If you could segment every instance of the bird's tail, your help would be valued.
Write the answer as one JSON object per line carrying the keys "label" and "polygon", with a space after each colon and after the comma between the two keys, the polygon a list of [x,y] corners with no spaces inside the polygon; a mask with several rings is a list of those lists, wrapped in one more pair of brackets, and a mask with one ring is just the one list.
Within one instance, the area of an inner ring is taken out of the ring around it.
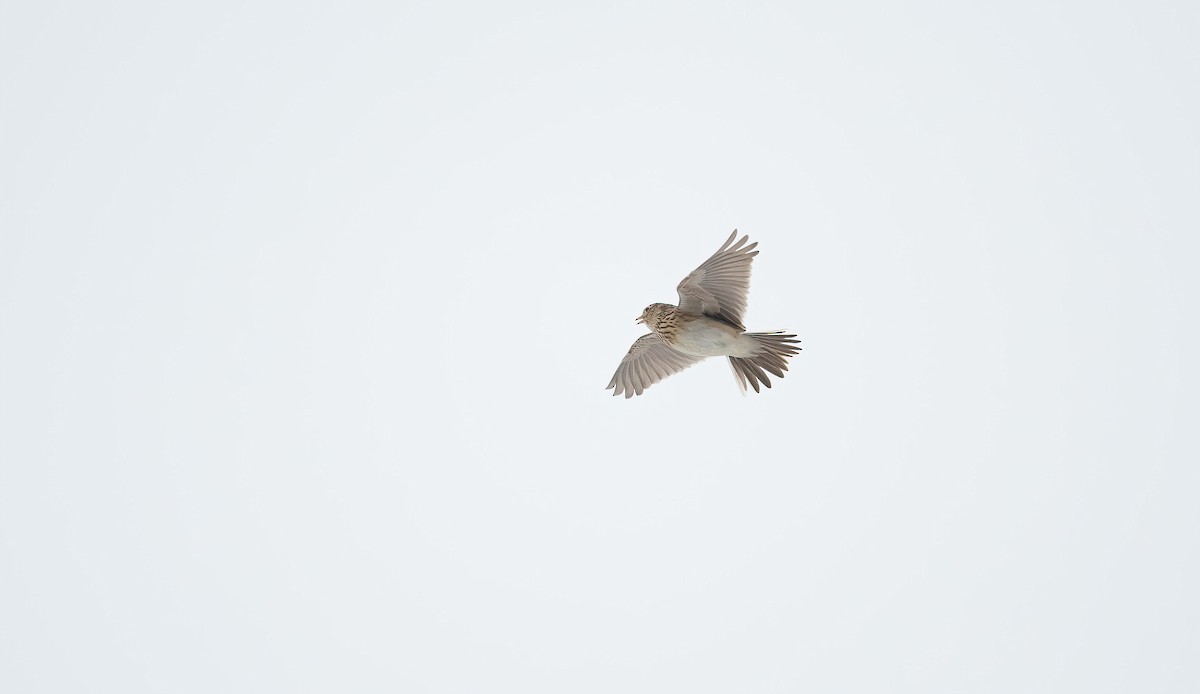
{"label": "bird's tail", "polygon": [[743,337],[751,338],[757,343],[759,350],[754,356],[742,358],[730,356],[728,359],[741,391],[746,392],[748,385],[760,393],[760,383],[770,389],[771,384],[766,371],[782,379],[787,368],[787,358],[800,352],[799,341],[794,334],[785,334],[781,331],[762,333],[743,333]]}

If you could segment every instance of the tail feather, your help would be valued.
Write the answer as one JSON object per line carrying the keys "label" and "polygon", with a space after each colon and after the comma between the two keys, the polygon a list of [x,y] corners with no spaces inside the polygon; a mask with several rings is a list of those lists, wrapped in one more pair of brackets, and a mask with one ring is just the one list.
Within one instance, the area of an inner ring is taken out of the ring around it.
{"label": "tail feather", "polygon": [[801,349],[795,335],[778,331],[766,333],[745,333],[743,336],[753,338],[758,344],[760,349],[754,356],[742,358],[729,356],[728,359],[741,391],[746,392],[748,384],[756,392],[760,392],[760,384],[770,388],[771,383],[766,373],[767,371],[781,379],[787,369],[787,358],[798,353]]}

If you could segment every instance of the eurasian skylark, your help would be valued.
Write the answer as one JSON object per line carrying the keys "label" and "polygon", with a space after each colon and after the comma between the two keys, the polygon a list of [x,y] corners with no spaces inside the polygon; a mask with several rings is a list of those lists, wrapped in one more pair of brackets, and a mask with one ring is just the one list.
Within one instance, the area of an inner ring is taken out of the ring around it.
{"label": "eurasian skylark", "polygon": [[748,235],[734,244],[737,233],[736,229],[722,247],[678,284],[679,306],[657,303],[647,306],[637,321],[648,326],[652,332],[636,340],[621,362],[607,388],[614,389],[614,396],[624,393],[627,398],[642,394],[646,388],[710,356],[726,356],[743,394],[748,384],[760,393],[760,384],[771,387],[766,371],[782,379],[787,368],[787,358],[800,352],[795,335],[782,332],[747,333],[741,321],[745,312],[752,258],[758,254],[755,243],[747,245]]}

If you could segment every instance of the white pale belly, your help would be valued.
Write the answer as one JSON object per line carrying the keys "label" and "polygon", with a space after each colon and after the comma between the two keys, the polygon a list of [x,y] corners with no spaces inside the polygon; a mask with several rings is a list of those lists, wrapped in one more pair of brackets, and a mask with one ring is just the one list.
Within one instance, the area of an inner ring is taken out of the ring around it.
{"label": "white pale belly", "polygon": [[690,355],[707,357],[712,356],[750,356],[747,349],[752,347],[752,340],[742,337],[738,331],[731,327],[715,321],[696,321],[690,324],[673,346],[680,351]]}

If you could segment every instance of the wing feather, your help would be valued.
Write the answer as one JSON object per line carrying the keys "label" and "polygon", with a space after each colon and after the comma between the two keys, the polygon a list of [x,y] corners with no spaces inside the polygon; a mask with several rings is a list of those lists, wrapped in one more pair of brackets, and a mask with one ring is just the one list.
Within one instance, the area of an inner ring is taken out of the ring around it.
{"label": "wing feather", "polygon": [[636,340],[622,360],[607,387],[614,390],[614,396],[624,394],[626,398],[642,394],[645,389],[669,376],[685,369],[703,359],[680,352],[669,345],[656,334],[650,333]]}
{"label": "wing feather", "polygon": [[738,231],[734,230],[732,234],[717,252],[681,281],[677,288],[679,296],[679,308],[687,312],[701,314],[721,320],[741,330],[745,330],[742,320],[746,307],[752,259],[758,254],[757,242],[747,245],[748,236],[744,236],[735,243]]}

